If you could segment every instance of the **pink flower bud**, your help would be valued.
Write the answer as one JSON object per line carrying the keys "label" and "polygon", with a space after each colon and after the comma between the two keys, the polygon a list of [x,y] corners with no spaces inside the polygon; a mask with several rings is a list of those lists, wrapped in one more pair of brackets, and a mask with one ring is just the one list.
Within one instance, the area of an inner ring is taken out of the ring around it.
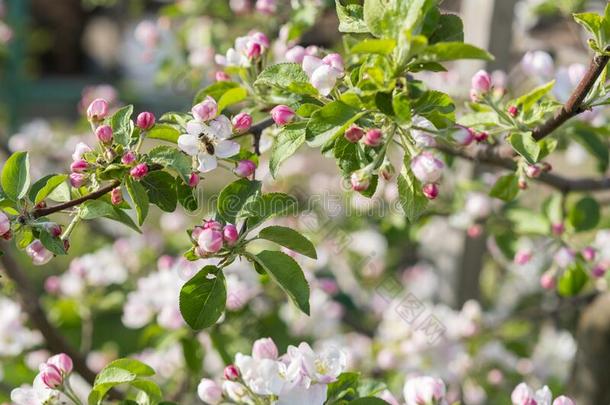
{"label": "pink flower bud", "polygon": [[239,238],[239,234],[236,226],[232,224],[227,224],[223,229],[223,236],[224,240],[229,246],[233,246],[237,241]]}
{"label": "pink flower bud", "polygon": [[222,71],[217,71],[215,74],[215,80],[218,81],[230,81],[231,78],[230,77],[226,72]]}
{"label": "pink flower bud", "polygon": [[111,201],[113,205],[118,205],[122,203],[123,201],[122,191],[121,191],[120,187],[115,187],[111,192]]}
{"label": "pink flower bud", "polygon": [[234,172],[238,177],[247,178],[253,175],[257,167],[255,163],[253,161],[249,160],[243,160],[239,161],[235,169],[234,168]]}
{"label": "pink flower bud", "polygon": [[553,402],[552,405],[575,405],[574,401],[568,397],[562,395],[562,396],[557,397]]}
{"label": "pink flower bud", "polygon": [[322,59],[323,62],[328,65],[335,69],[339,72],[343,73],[344,71],[344,63],[343,59],[340,54],[336,53],[333,53],[326,56]]}
{"label": "pink flower bud", "polygon": [[396,171],[394,167],[390,162],[386,160],[381,166],[379,170],[379,175],[387,181],[391,180],[394,175]]}
{"label": "pink flower bud", "polygon": [[60,353],[51,357],[47,360],[47,364],[54,366],[65,376],[71,373],[73,369],[73,361],[68,355],[64,353]]}
{"label": "pink flower bud", "polygon": [[410,166],[414,175],[421,183],[435,183],[440,180],[444,167],[444,163],[429,152],[425,151],[412,158]]}
{"label": "pink flower bud", "polygon": [[453,135],[454,140],[461,146],[467,146],[471,144],[475,139],[474,132],[469,128],[459,126],[457,131],[454,132]]}
{"label": "pink flower bud", "polygon": [[223,393],[222,388],[213,380],[204,378],[200,382],[197,388],[197,392],[199,397],[204,403],[212,405],[218,405],[222,401]]}
{"label": "pink flower bud", "polygon": [[211,229],[220,231],[222,229],[222,225],[218,221],[214,220],[204,220],[203,223],[202,228],[205,229]]}
{"label": "pink flower bud", "polygon": [[107,101],[103,99],[98,98],[93,101],[89,106],[87,110],[87,116],[89,120],[93,122],[97,122],[101,121],[107,117],[109,112],[109,107]]}
{"label": "pink flower bud", "polygon": [[480,70],[472,77],[471,84],[472,90],[479,94],[487,93],[491,89],[492,81],[490,74],[484,70]]}
{"label": "pink flower bud", "polygon": [[346,139],[350,142],[355,143],[359,141],[364,136],[364,132],[363,129],[354,124],[353,124],[345,131],[344,135]]}
{"label": "pink flower bud", "polygon": [[304,58],[307,54],[307,53],[304,47],[298,45],[291,48],[286,52],[285,57],[288,62],[300,64],[302,63]]}
{"label": "pink flower bud", "polygon": [[143,112],[138,115],[138,116],[136,120],[136,126],[141,129],[143,130],[147,130],[151,129],[154,125],[156,120],[154,114],[150,112]]}
{"label": "pink flower bud", "polygon": [[246,49],[246,54],[249,59],[255,59],[259,57],[262,53],[262,48],[260,44],[252,40],[247,42]]}
{"label": "pink flower bud", "polygon": [[50,276],[45,280],[44,284],[44,288],[47,293],[52,294],[57,294],[60,292],[61,288],[61,281],[59,277],[55,276]]}
{"label": "pink flower bud", "polygon": [[592,270],[592,275],[596,278],[600,278],[604,277],[607,270],[607,268],[603,265],[599,264],[595,266],[594,266]]}
{"label": "pink flower bud", "polygon": [[233,128],[236,133],[241,134],[247,132],[250,128],[252,124],[253,120],[251,115],[247,113],[243,112],[236,115],[232,120]]}
{"label": "pink flower bud", "polygon": [[196,242],[201,233],[204,229],[202,226],[195,226],[192,231],[191,236],[191,238]]}
{"label": "pink flower bud", "polygon": [[531,251],[529,250],[519,250],[515,255],[514,259],[514,263],[519,265],[523,265],[527,264],[531,260],[533,256]]}
{"label": "pink flower bud", "polygon": [[295,118],[295,114],[294,110],[289,107],[285,105],[278,105],[271,110],[271,116],[274,121],[277,125],[282,126],[287,124],[291,122]]}
{"label": "pink flower bud", "polygon": [[198,186],[200,179],[200,178],[199,174],[195,172],[192,172],[189,178],[189,187],[194,188],[195,188]]}
{"label": "pink flower bud", "polygon": [[353,190],[359,192],[364,191],[368,189],[370,185],[371,175],[369,171],[363,170],[359,170],[351,174],[350,180]]}
{"label": "pink flower bud", "polygon": [[82,159],[75,161],[71,164],[70,169],[71,171],[76,173],[80,173],[86,170],[89,166],[88,162]]}
{"label": "pink flower bud", "polygon": [[252,354],[253,358],[257,360],[267,359],[276,360],[278,357],[278,349],[274,341],[270,338],[262,338],[255,341],[253,345]]}
{"label": "pink flower bud", "polygon": [[113,131],[110,125],[103,125],[97,128],[95,133],[98,140],[103,143],[106,144],[111,142],[113,138]]}
{"label": "pink flower bud", "polygon": [[437,198],[439,194],[439,189],[437,184],[433,183],[427,183],[429,184],[425,184],[422,188],[422,191],[425,197],[430,200],[433,200]]}
{"label": "pink flower bud", "polygon": [[69,176],[69,180],[72,187],[77,188],[79,188],[83,186],[87,179],[86,175],[81,173],[71,173]]}
{"label": "pink flower bud", "polygon": [[53,257],[53,253],[47,250],[44,246],[40,240],[36,239],[27,246],[25,250],[27,255],[31,258],[34,265],[43,265],[49,262]]}
{"label": "pink flower bud", "polygon": [[507,111],[512,118],[516,117],[519,113],[519,111],[517,107],[515,106],[509,106],[507,110]]}
{"label": "pink flower bud", "polygon": [[489,135],[487,132],[483,131],[481,132],[474,132],[474,137],[476,141],[476,142],[481,143],[488,141]]}
{"label": "pink flower bud", "polygon": [[589,246],[588,246],[584,248],[581,253],[584,259],[587,261],[591,262],[595,260],[596,256],[596,251],[593,247]]}
{"label": "pink flower bud", "polygon": [[407,405],[421,405],[438,404],[444,400],[446,389],[445,385],[441,379],[426,376],[419,377],[408,379],[403,390],[403,394]]}
{"label": "pink flower bud", "polygon": [[553,234],[557,236],[559,236],[563,234],[565,230],[565,227],[563,223],[556,223],[551,225],[551,229]]}
{"label": "pink flower bud", "polygon": [[362,142],[366,145],[370,147],[376,147],[380,145],[382,143],[383,139],[383,134],[380,129],[378,129],[374,128],[367,131],[363,138],[362,137]]}
{"label": "pink flower bud", "polygon": [[521,384],[517,385],[511,394],[511,400],[514,405],[536,405],[535,395],[532,389],[528,385],[524,383],[519,383]]}
{"label": "pink flower bud", "polygon": [[535,178],[539,177],[542,172],[542,168],[538,165],[536,164],[532,164],[534,165],[528,165],[525,170],[526,175],[531,178]]}
{"label": "pink flower bud", "polygon": [[202,121],[208,121],[216,117],[218,113],[218,106],[216,101],[212,97],[208,96],[201,102],[193,106],[191,111],[195,119]]}
{"label": "pink flower bud", "polygon": [[0,235],[3,235],[10,231],[11,227],[11,223],[10,220],[6,214],[2,211],[0,211]]}
{"label": "pink flower bud", "polygon": [[276,1],[274,0],[257,0],[256,3],[255,7],[257,11],[264,14],[268,14],[270,15],[275,13],[277,8]]}
{"label": "pink flower bud", "polygon": [[543,289],[550,290],[554,289],[556,284],[555,275],[552,271],[548,271],[544,273],[543,273],[540,279],[540,284]]}
{"label": "pink flower bud", "polygon": [[229,365],[225,367],[224,372],[224,378],[230,381],[234,381],[238,379],[240,375],[239,370],[235,365]]}
{"label": "pink flower bud", "polygon": [[474,224],[470,226],[469,226],[467,230],[467,233],[468,237],[475,239],[481,236],[483,232],[483,227],[479,224]]}
{"label": "pink flower bud", "polygon": [[197,240],[198,246],[204,253],[215,253],[219,251],[223,246],[223,235],[220,231],[213,229],[208,228],[203,230],[199,235]]}
{"label": "pink flower bud", "polygon": [[270,46],[270,42],[268,38],[264,33],[257,31],[256,31],[249,34],[249,38],[255,42],[261,45],[262,48],[269,48]]}
{"label": "pink flower bud", "polygon": [[63,383],[63,379],[62,375],[60,371],[56,366],[44,363],[39,366],[40,376],[42,381],[48,388],[53,389],[59,388]]}
{"label": "pink flower bud", "polygon": [[147,175],[149,171],[148,166],[144,163],[140,163],[134,167],[130,170],[130,174],[134,179],[139,180]]}
{"label": "pink flower bud", "polygon": [[45,228],[52,236],[57,238],[58,237],[60,236],[62,232],[62,228],[59,224],[55,223],[48,223],[50,224],[46,224]]}
{"label": "pink flower bud", "polygon": [[126,151],[128,152],[125,152],[121,159],[121,162],[126,165],[129,165],[136,161],[136,156],[135,152],[131,151]]}

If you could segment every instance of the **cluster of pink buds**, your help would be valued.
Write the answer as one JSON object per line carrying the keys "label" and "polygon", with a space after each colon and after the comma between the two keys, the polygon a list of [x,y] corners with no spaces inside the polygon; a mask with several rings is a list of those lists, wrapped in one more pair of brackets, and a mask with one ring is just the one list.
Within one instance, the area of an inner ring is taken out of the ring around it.
{"label": "cluster of pink buds", "polygon": [[298,45],[286,50],[285,57],[288,62],[300,64],[303,63],[305,56],[315,56],[319,49],[315,46],[311,46],[305,47]]}
{"label": "cluster of pink buds", "polygon": [[242,160],[237,163],[235,170],[234,168],[234,173],[239,177],[245,178],[249,178],[254,174],[257,167],[257,166],[253,161],[249,160]]}
{"label": "cluster of pink buds", "polygon": [[296,115],[295,111],[291,108],[285,105],[278,105],[270,111],[273,121],[279,126],[283,126],[293,121]]}
{"label": "cluster of pink buds", "polygon": [[344,132],[344,136],[349,142],[354,143],[361,142],[365,145],[369,147],[376,147],[380,146],[383,142],[383,133],[380,129],[376,128],[372,128],[365,132],[362,128],[354,124],[353,124]]}
{"label": "cluster of pink buds", "polygon": [[80,188],[86,182],[87,176],[84,172],[89,168],[89,164],[84,158],[84,154],[92,151],[92,149],[87,145],[81,142],[76,145],[75,150],[72,156],[73,161],[70,167],[71,173],[69,177],[70,183],[74,188]]}
{"label": "cluster of pink buds", "polygon": [[424,151],[414,157],[411,161],[411,169],[415,177],[423,184],[422,191],[426,198],[432,200],[438,197],[439,192],[438,183],[440,181],[445,164],[430,152]]}
{"label": "cluster of pink buds", "polygon": [[608,262],[602,261],[595,263],[598,257],[597,250],[591,246],[587,246],[580,251],[581,256],[585,261],[593,264],[591,271],[592,275],[596,278],[604,277],[608,269]]}
{"label": "cluster of pink buds", "polygon": [[11,239],[12,235],[11,228],[11,222],[7,215],[2,211],[0,211],[0,235],[3,239],[7,240]]}
{"label": "cluster of pink buds", "polygon": [[57,389],[63,386],[73,369],[73,364],[72,359],[67,355],[63,353],[51,357],[44,363],[39,366],[39,375],[41,380],[49,389]]}
{"label": "cluster of pink buds", "polygon": [[239,238],[239,233],[235,225],[231,224],[227,224],[223,228],[222,224],[214,220],[205,220],[202,226],[198,226],[194,228],[191,237],[196,243],[195,252],[201,257],[206,257],[216,253],[222,249],[226,243],[227,246],[234,246]]}
{"label": "cluster of pink buds", "polygon": [[139,163],[130,170],[130,176],[136,180],[140,180],[141,179],[147,175],[149,171],[148,165],[145,163]]}
{"label": "cluster of pink buds", "polygon": [[243,112],[238,114],[232,119],[233,131],[238,134],[243,134],[250,130],[253,120],[251,115],[247,113]]}
{"label": "cluster of pink buds", "polygon": [[473,102],[477,102],[483,96],[490,92],[492,89],[492,79],[490,74],[484,70],[480,70],[472,77],[471,84],[470,97]]}

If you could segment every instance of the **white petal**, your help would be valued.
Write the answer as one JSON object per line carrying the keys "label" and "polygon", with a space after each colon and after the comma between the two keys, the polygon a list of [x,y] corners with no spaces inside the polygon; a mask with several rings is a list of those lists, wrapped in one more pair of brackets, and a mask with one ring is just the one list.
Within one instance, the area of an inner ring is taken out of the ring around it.
{"label": "white petal", "polygon": [[189,155],[194,156],[199,153],[199,140],[197,136],[188,134],[184,134],[179,137],[177,142],[180,149]]}
{"label": "white petal", "polygon": [[315,70],[322,65],[323,65],[323,63],[321,59],[314,56],[308,55],[304,57],[302,67],[305,72],[308,76],[309,77],[311,77]]}
{"label": "white petal", "polygon": [[186,125],[186,129],[188,134],[195,136],[197,136],[202,133],[206,131],[207,127],[206,125],[200,122],[195,120],[190,120]]}
{"label": "white petal", "polygon": [[310,78],[312,85],[319,91],[321,95],[325,96],[329,94],[334,87],[339,74],[337,70],[328,65],[324,64],[318,68],[314,71]]}
{"label": "white petal", "polygon": [[205,173],[213,170],[217,168],[217,160],[215,156],[202,153],[198,155],[199,165],[198,169],[200,172]]}
{"label": "white petal", "polygon": [[220,158],[227,158],[236,155],[240,150],[240,145],[233,141],[225,140],[218,143],[215,147],[215,155]]}
{"label": "white petal", "polygon": [[227,117],[223,115],[219,115],[218,117],[213,120],[209,122],[209,126],[211,133],[219,139],[225,139],[229,138],[232,134],[232,126],[231,122]]}

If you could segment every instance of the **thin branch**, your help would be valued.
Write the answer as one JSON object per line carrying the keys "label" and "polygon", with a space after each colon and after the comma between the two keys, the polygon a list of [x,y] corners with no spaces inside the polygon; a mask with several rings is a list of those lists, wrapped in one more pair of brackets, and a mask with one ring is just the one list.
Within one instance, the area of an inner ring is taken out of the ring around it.
{"label": "thin branch", "polygon": [[571,118],[586,111],[583,105],[584,100],[593,88],[598,79],[603,72],[610,59],[610,55],[596,55],[592,60],[585,74],[564,106],[545,122],[532,130],[532,135],[537,142],[553,132]]}
{"label": "thin branch", "polygon": [[77,206],[89,200],[97,199],[104,195],[108,193],[121,184],[117,179],[110,184],[82,197],[60,204],[51,207],[41,208],[36,209],[32,211],[33,218],[37,218],[55,213],[70,208]]}

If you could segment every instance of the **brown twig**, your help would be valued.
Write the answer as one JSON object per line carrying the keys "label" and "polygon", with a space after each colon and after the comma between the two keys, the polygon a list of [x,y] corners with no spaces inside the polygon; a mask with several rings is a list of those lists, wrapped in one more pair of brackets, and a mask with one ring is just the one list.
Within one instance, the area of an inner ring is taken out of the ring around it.
{"label": "brown twig", "polygon": [[33,218],[37,218],[48,215],[70,208],[77,206],[89,200],[97,199],[108,193],[121,184],[117,179],[110,184],[99,189],[94,192],[73,200],[68,201],[64,203],[49,207],[44,208],[40,208],[33,210],[31,214]]}

